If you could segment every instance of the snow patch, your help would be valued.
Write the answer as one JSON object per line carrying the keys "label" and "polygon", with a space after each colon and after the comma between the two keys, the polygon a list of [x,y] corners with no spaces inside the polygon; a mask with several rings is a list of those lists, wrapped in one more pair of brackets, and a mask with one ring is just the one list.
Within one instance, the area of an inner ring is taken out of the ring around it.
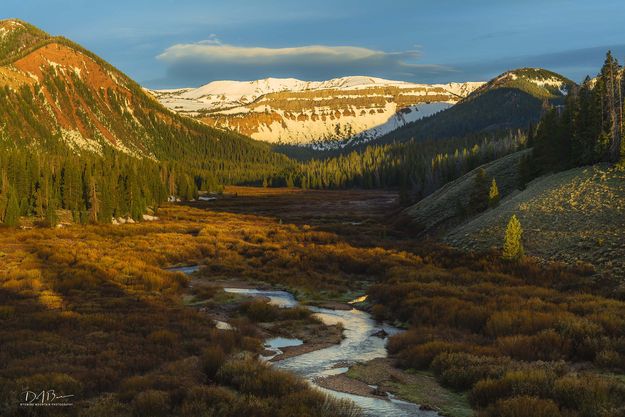
{"label": "snow patch", "polygon": [[97,140],[86,138],[77,130],[61,129],[61,134],[64,141],[74,150],[84,150],[96,153],[102,155],[102,146]]}

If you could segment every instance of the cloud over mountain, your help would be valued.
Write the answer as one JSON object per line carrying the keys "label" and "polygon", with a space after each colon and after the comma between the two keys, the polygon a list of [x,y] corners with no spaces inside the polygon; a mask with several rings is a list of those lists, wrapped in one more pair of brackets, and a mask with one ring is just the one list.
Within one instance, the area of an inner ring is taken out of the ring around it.
{"label": "cloud over mountain", "polygon": [[214,35],[210,39],[195,43],[172,45],[157,57],[168,65],[168,79],[175,82],[184,82],[188,85],[219,79],[238,79],[242,80],[266,77],[293,77],[310,80],[315,80],[359,74],[391,78],[428,80],[430,77],[454,70],[452,68],[440,65],[415,63],[420,57],[420,53],[416,50],[396,52],[389,52],[354,46],[307,45],[303,46],[278,48],[241,46],[222,43]]}

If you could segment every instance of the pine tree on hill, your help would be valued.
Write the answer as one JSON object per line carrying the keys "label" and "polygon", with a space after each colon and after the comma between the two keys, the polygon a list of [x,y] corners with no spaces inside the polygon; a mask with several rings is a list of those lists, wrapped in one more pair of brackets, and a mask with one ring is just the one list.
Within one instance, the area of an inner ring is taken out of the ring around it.
{"label": "pine tree on hill", "polygon": [[507,226],[504,238],[502,257],[507,260],[515,260],[517,261],[522,259],[524,255],[524,250],[522,242],[522,236],[523,232],[521,224],[516,215],[513,215],[510,220]]}
{"label": "pine tree on hill", "polygon": [[493,178],[490,188],[489,192],[488,201],[489,207],[495,207],[499,204],[500,198],[500,196],[497,184],[495,178]]}
{"label": "pine tree on hill", "polygon": [[486,171],[482,168],[480,168],[477,173],[474,180],[474,184],[472,193],[470,197],[469,210],[474,213],[480,213],[488,208],[489,196],[489,183],[486,175]]}
{"label": "pine tree on hill", "polygon": [[623,104],[622,99],[622,72],[617,60],[612,56],[611,51],[607,52],[603,67],[601,69],[597,87],[603,92],[601,104],[602,112],[602,124],[603,132],[608,144],[608,160],[615,162],[619,160],[622,129],[622,108]]}

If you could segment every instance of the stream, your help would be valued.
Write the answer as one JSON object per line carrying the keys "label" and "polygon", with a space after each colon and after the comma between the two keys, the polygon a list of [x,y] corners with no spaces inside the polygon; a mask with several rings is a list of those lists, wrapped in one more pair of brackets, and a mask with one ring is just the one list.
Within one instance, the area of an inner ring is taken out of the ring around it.
{"label": "stream", "polygon": [[[317,388],[335,397],[351,400],[363,410],[363,415],[367,417],[434,417],[439,415],[432,411],[420,410],[418,405],[396,399],[390,393],[388,399],[359,396],[326,389],[314,384],[317,378],[343,373],[348,370],[347,366],[357,362],[363,362],[387,356],[386,340],[373,335],[383,329],[389,336],[398,333],[400,329],[374,321],[368,313],[356,309],[346,310],[337,310],[315,307],[309,307],[326,325],[333,325],[341,322],[344,327],[344,338],[340,344],[274,362],[273,366],[292,372],[306,379]],[[284,291],[235,288],[224,288],[224,291],[252,297],[268,298],[270,303],[285,308],[291,308],[298,304],[294,296],[288,292]],[[277,337],[265,341],[266,348],[275,354],[264,358],[267,360],[280,353],[280,348],[299,345],[302,340]],[[176,270],[187,273],[193,273],[198,268],[188,267]]]}
{"label": "stream", "polygon": [[[347,372],[346,365],[387,356],[386,340],[372,335],[383,329],[389,335],[398,333],[400,329],[387,325],[378,323],[372,319],[368,313],[356,309],[348,310],[337,310],[315,307],[309,307],[326,325],[333,325],[341,322],[344,327],[344,338],[340,344],[274,362],[273,365],[281,369],[289,371],[304,377],[319,389],[335,397],[349,399],[363,409],[364,417],[412,417],[416,416],[429,417],[438,416],[436,412],[421,410],[416,404],[395,399],[391,396],[387,399],[366,397],[333,391],[317,386],[314,381],[317,378]],[[285,307],[292,307],[298,303],[291,293],[283,291],[265,291],[253,289],[225,288],[223,291],[256,297],[268,297],[272,304]],[[301,339],[273,338],[266,341],[266,347],[278,354],[281,347],[291,346],[302,344]]]}

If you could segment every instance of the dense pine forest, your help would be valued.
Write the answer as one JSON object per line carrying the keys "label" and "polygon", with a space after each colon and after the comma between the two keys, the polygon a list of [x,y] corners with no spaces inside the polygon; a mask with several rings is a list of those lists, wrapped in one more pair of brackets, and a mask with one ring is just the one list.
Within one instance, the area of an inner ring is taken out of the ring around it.
{"label": "dense pine forest", "polygon": [[413,140],[385,145],[371,145],[362,150],[321,160],[311,160],[300,164],[299,170],[284,177],[266,179],[264,185],[285,186],[295,186],[314,189],[336,189],[356,187],[363,188],[393,188],[401,190],[406,203],[423,198],[446,183],[459,177],[480,165],[524,148],[527,140],[524,131],[512,131],[493,134],[472,135],[468,137],[428,141]]}
{"label": "dense pine forest", "polygon": [[608,51],[604,64],[596,78],[587,77],[580,87],[571,90],[564,105],[550,109],[542,118],[537,128],[530,128],[528,138],[528,146],[533,148],[533,157],[524,164],[522,175],[524,182],[545,173],[601,162],[617,163],[625,158],[625,143],[623,139],[623,109],[625,104],[623,100],[623,89],[625,85],[624,69],[619,65],[617,60]]}

